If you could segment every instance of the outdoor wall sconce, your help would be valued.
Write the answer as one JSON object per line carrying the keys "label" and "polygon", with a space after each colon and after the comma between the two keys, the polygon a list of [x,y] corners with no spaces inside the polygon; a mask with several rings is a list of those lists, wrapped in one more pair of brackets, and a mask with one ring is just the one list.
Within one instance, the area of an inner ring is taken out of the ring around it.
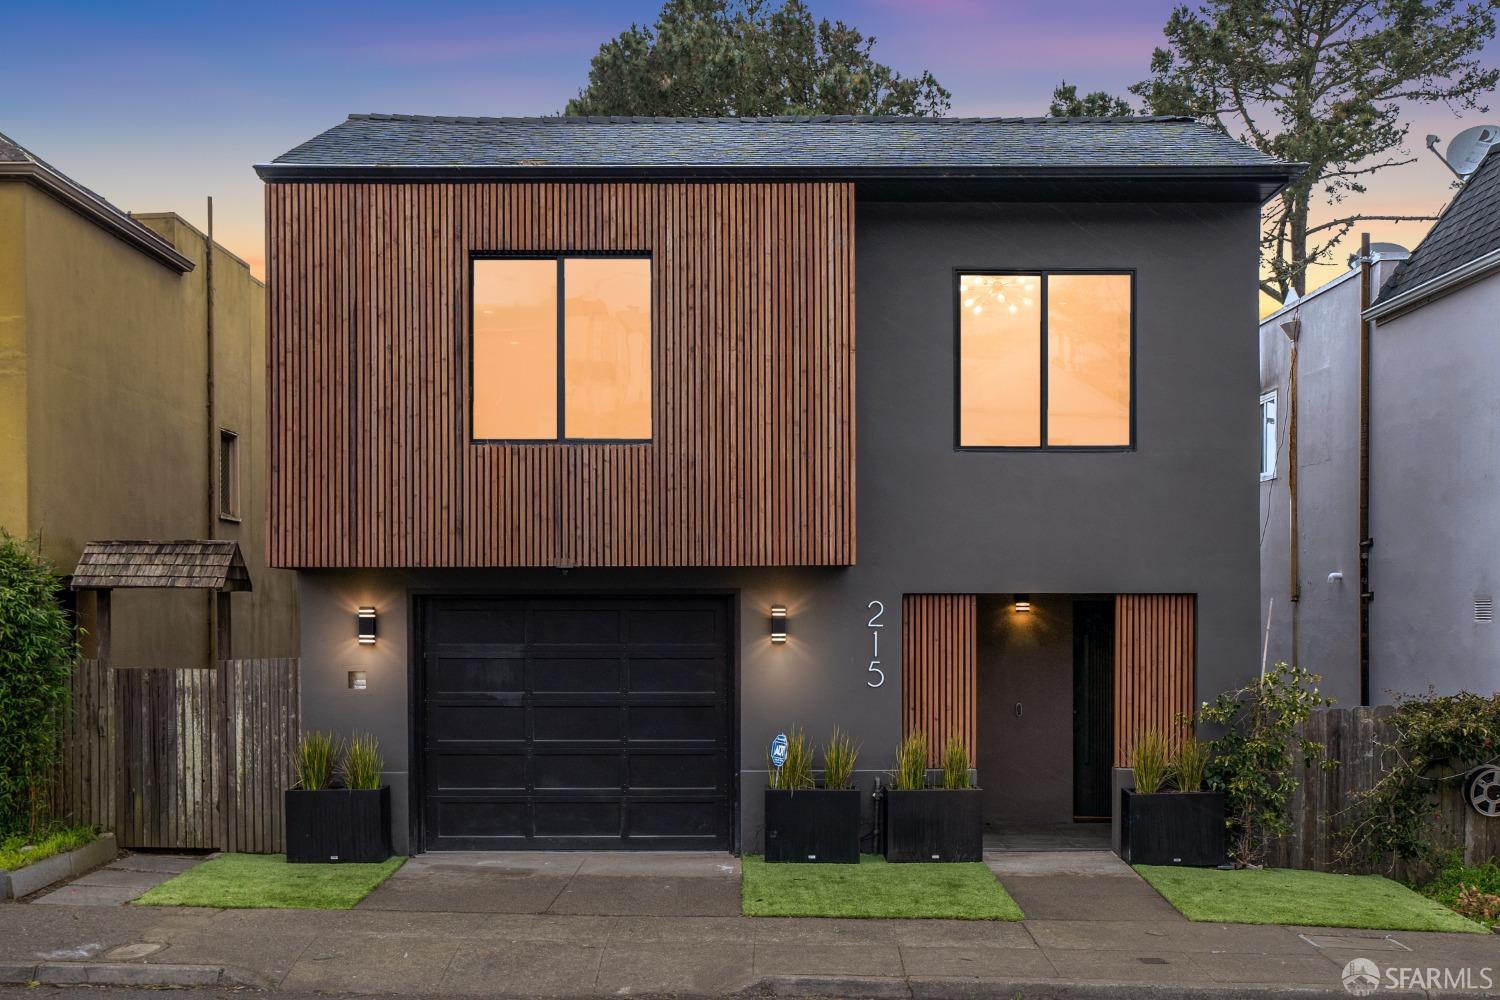
{"label": "outdoor wall sconce", "polygon": [[358,690],[362,691],[367,689],[367,676],[365,671],[361,670],[350,670],[348,673],[348,688],[351,690]]}
{"label": "outdoor wall sconce", "polygon": [[374,645],[376,641],[376,612],[375,608],[367,606],[358,607],[357,618],[357,634],[359,645]]}
{"label": "outdoor wall sconce", "polygon": [[786,643],[788,634],[788,626],[787,611],[784,605],[771,605],[769,618],[770,638],[773,643]]}
{"label": "outdoor wall sconce", "polygon": [[1030,594],[1016,593],[1014,599],[1014,609],[1016,613],[1030,613],[1032,610]]}

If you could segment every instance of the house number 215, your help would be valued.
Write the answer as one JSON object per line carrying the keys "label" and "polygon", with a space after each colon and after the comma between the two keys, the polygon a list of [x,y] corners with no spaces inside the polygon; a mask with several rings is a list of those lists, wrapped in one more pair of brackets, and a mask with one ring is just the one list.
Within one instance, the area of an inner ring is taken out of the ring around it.
{"label": "house number 215", "polygon": [[881,620],[885,612],[885,605],[880,600],[873,600],[867,604],[867,609],[874,611],[868,621],[868,626],[871,630],[872,650],[872,657],[866,670],[873,675],[873,679],[867,680],[867,686],[874,688],[880,688],[885,682],[885,672],[880,668],[879,640],[880,630],[885,627]]}

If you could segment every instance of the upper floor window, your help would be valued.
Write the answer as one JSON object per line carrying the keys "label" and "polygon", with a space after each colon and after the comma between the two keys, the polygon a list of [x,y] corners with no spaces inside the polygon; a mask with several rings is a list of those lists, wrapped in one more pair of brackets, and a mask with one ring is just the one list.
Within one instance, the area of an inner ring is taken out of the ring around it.
{"label": "upper floor window", "polygon": [[476,258],[472,266],[472,435],[479,440],[542,441],[648,441],[652,435],[651,378],[651,261],[645,257],[580,257]]}
{"label": "upper floor window", "polygon": [[1260,395],[1260,480],[1265,481],[1275,478],[1277,474],[1278,442],[1277,417],[1277,390],[1272,390]]}
{"label": "upper floor window", "polygon": [[1133,275],[1129,273],[1028,272],[971,272],[958,275],[959,369],[958,444],[965,448],[1128,448],[1133,444],[1132,409]]}
{"label": "upper floor window", "polygon": [[233,431],[221,428],[219,432],[219,460],[218,464],[219,478],[219,517],[225,520],[240,520],[240,472],[238,446],[238,435]]}

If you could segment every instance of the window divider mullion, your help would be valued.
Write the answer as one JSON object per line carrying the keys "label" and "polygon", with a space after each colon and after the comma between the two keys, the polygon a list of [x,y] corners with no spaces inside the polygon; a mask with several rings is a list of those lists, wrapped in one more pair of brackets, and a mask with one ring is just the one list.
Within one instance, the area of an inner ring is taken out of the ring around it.
{"label": "window divider mullion", "polygon": [[556,262],[557,269],[556,278],[557,293],[556,316],[556,435],[558,441],[567,441],[565,398],[566,381],[565,376],[565,304],[566,298],[564,256],[558,255]]}
{"label": "window divider mullion", "polygon": [[1048,448],[1048,416],[1049,394],[1048,374],[1049,356],[1049,331],[1048,312],[1049,272],[1043,271],[1038,274],[1040,289],[1040,321],[1039,325],[1041,342],[1040,347],[1040,448]]}

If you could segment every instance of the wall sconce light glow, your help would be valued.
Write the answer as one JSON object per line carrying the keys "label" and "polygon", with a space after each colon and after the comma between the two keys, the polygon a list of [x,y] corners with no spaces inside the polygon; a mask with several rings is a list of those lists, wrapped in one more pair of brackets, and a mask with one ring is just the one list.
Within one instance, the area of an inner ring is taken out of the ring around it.
{"label": "wall sconce light glow", "polygon": [[770,626],[770,638],[773,643],[786,643],[788,635],[788,626],[787,611],[784,605],[771,605],[769,622]]}
{"label": "wall sconce light glow", "polygon": [[1016,613],[1030,613],[1032,610],[1031,600],[1029,594],[1017,593],[1014,599],[1014,609]]}
{"label": "wall sconce light glow", "polygon": [[363,606],[358,609],[357,616],[357,634],[359,645],[375,645],[377,632],[376,623],[376,609],[368,606]]}

